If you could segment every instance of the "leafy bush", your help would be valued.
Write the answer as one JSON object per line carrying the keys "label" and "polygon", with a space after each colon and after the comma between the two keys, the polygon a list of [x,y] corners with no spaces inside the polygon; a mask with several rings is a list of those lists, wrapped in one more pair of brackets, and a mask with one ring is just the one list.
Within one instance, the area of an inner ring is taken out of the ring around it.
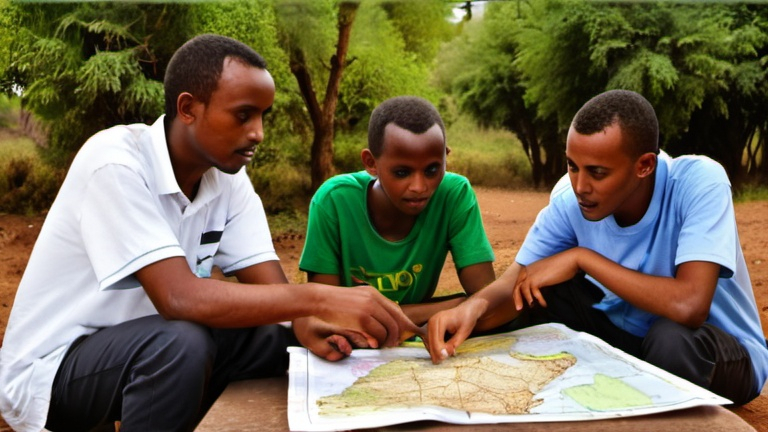
{"label": "leafy bush", "polygon": [[0,212],[4,212],[20,214],[31,214],[46,211],[54,201],[65,175],[65,170],[48,165],[40,161],[39,157],[30,155],[18,155],[0,162]]}
{"label": "leafy bush", "polygon": [[342,173],[357,172],[364,168],[360,156],[362,149],[367,148],[367,133],[358,132],[356,133],[349,133],[337,134],[334,141],[334,164],[337,172]]}
{"label": "leafy bush", "polygon": [[4,128],[15,127],[18,123],[19,98],[15,97],[10,98],[6,95],[0,94],[0,128]]}
{"label": "leafy bush", "polygon": [[273,164],[263,165],[250,169],[249,176],[257,193],[261,198],[266,212],[272,214],[297,210],[305,212],[310,198],[310,180],[309,167],[294,165],[284,161],[280,161]]}
{"label": "leafy bush", "polygon": [[753,183],[742,184],[742,185],[734,190],[734,201],[738,202],[763,201],[768,200],[768,185]]}

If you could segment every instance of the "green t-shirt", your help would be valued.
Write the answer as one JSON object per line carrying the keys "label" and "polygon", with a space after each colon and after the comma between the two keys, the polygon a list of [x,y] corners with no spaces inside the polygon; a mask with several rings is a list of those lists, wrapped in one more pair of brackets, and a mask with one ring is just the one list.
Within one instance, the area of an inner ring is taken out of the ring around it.
{"label": "green t-shirt", "polygon": [[406,238],[394,242],[382,238],[371,223],[367,210],[368,186],[373,179],[365,170],[355,173],[338,175],[325,182],[316,193],[311,201],[306,239],[299,265],[301,270],[314,273],[339,275],[342,286],[371,285],[387,297],[402,304],[420,303],[432,297],[449,250],[458,269],[474,264],[494,261],[492,248],[486,236],[475,194],[466,178],[454,173],[447,173]]}

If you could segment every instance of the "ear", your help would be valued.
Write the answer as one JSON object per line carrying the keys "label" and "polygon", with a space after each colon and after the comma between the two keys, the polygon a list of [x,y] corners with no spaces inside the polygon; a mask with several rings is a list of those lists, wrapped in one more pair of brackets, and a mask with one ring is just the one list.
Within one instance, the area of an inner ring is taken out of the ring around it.
{"label": "ear", "polygon": [[378,172],[375,158],[369,148],[364,148],[361,153],[361,159],[365,169],[370,175],[374,177],[378,176]]}
{"label": "ear", "polygon": [[177,99],[177,118],[188,125],[194,122],[198,114],[198,110],[197,109],[200,104],[194,97],[193,95],[187,92],[182,92]]}
{"label": "ear", "polygon": [[643,178],[648,177],[654,173],[656,167],[657,159],[656,154],[650,152],[644,154],[640,156],[636,162],[636,170],[638,177]]}

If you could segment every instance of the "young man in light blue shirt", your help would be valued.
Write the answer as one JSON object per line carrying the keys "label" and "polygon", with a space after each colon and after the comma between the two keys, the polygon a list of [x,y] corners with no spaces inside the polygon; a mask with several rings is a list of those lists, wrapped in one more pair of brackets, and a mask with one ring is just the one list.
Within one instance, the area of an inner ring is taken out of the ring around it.
{"label": "young man in light blue shirt", "polygon": [[549,205],[540,212],[513,264],[499,279],[454,309],[435,315],[429,322],[429,348],[434,363],[454,353],[457,346],[470,334],[477,320],[499,313],[499,306],[514,301],[518,313],[508,314],[513,327],[549,322],[561,322],[576,330],[588,332],[623,350],[742,405],[758,396],[768,376],[768,353],[744,257],[741,250],[728,177],[719,163],[702,156],[671,157],[658,149],[658,122],[651,104],[637,93],[616,89],[599,95],[587,102],[575,116],[568,134],[566,149],[568,173],[553,189]]}

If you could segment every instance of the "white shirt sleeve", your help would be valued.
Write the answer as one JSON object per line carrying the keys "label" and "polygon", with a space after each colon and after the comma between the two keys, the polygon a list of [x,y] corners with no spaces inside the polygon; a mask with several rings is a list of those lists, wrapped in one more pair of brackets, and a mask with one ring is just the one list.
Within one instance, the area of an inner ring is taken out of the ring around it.
{"label": "white shirt sleeve", "polygon": [[95,171],[87,183],[80,214],[80,222],[84,245],[98,280],[100,290],[119,288],[138,287],[138,283],[132,278],[133,273],[147,265],[173,256],[185,256],[176,236],[164,217],[160,206],[141,175],[127,166],[115,164],[109,164]]}

